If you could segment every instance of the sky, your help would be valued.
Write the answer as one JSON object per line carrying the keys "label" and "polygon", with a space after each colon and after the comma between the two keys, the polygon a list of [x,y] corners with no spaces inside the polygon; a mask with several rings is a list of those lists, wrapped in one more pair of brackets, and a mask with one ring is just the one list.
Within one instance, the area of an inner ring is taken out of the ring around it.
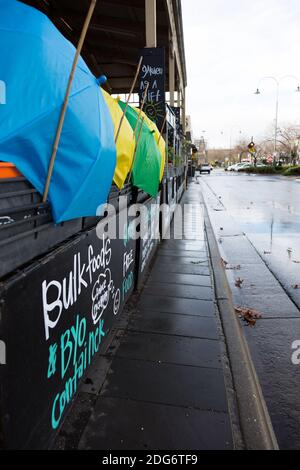
{"label": "sky", "polygon": [[[194,138],[200,138],[203,134],[209,148],[228,148],[242,138],[249,139],[253,136],[255,141],[268,137],[274,128],[276,104],[276,82],[271,79],[260,80],[268,75],[280,79],[279,92],[279,127],[290,124],[300,123],[300,93],[295,92],[300,80],[300,0],[182,0],[186,59],[187,63],[187,114],[191,115]],[[258,84],[261,92],[258,96],[254,94]]]}

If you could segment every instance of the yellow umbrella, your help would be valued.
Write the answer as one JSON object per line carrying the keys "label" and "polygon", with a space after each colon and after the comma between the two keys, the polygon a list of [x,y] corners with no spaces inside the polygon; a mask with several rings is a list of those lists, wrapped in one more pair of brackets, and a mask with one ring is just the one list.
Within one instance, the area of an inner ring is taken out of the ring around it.
{"label": "yellow umbrella", "polygon": [[[126,179],[130,171],[132,166],[135,148],[135,139],[133,131],[130,125],[126,119],[124,119],[121,128],[116,147],[117,151],[117,162],[113,180],[120,190],[123,188]],[[115,137],[122,117],[122,110],[118,104],[118,100],[113,98],[113,97],[102,89],[103,95],[110,112],[114,127]]]}
{"label": "yellow umbrella", "polygon": [[[162,180],[164,172],[165,167],[166,155],[166,145],[164,140],[161,136],[159,131],[155,123],[142,111],[141,114],[141,120],[144,116],[144,121],[145,121],[149,128],[153,133],[155,140],[158,145],[161,155],[160,179],[160,181]],[[140,113],[140,109],[134,107],[135,111],[139,114]]]}

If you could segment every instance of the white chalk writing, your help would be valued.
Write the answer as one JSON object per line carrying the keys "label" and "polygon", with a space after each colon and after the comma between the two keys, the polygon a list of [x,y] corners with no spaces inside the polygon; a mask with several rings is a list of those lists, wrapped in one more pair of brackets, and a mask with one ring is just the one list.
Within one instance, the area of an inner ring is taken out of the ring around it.
{"label": "white chalk writing", "polygon": [[44,280],[42,284],[42,294],[43,310],[45,330],[46,340],[50,338],[50,330],[55,328],[59,321],[64,310],[66,311],[76,303],[82,292],[88,288],[92,284],[94,275],[99,271],[107,268],[111,260],[111,253],[110,240],[103,237],[102,243],[102,247],[99,253],[94,254],[94,249],[92,245],[89,245],[88,249],[87,262],[82,264],[81,253],[76,253],[73,258],[73,269],[66,275],[62,281],[54,279],[50,281]]}
{"label": "white chalk writing", "polygon": [[145,79],[146,77],[161,76],[163,75],[163,68],[161,67],[156,67],[148,65],[144,65],[142,68],[142,78]]}

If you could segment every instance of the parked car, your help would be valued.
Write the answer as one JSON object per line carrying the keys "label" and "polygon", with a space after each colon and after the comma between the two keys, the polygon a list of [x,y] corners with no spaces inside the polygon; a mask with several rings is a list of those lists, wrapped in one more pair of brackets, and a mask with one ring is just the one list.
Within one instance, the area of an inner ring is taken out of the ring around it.
{"label": "parked car", "polygon": [[248,169],[252,167],[251,163],[244,163],[237,165],[237,166],[235,170],[237,172],[242,171]]}
{"label": "parked car", "polygon": [[236,165],[237,164],[232,164],[234,165],[231,165],[226,168],[225,167],[225,171],[234,171],[234,169]]}
{"label": "parked car", "polygon": [[205,173],[206,173],[210,174],[211,170],[211,166],[210,165],[205,163],[205,164],[200,165],[199,170],[200,174]]}
{"label": "parked car", "polygon": [[[239,166],[235,171],[241,171],[249,169],[254,167],[254,164],[250,163],[244,163],[243,166]],[[256,168],[264,168],[267,166],[265,165],[260,162],[259,161],[256,165]]]}
{"label": "parked car", "polygon": [[266,165],[260,162],[259,161],[256,165],[256,167],[261,168],[269,166],[267,165]]}
{"label": "parked car", "polygon": [[244,162],[242,163],[238,163],[231,165],[227,168],[227,171],[238,171],[238,168],[243,167],[246,163]]}

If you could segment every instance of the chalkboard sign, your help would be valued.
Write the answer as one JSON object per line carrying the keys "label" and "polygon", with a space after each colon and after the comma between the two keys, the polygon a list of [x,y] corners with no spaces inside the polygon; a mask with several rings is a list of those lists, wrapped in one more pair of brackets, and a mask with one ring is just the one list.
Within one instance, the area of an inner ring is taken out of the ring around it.
{"label": "chalkboard sign", "polygon": [[140,53],[143,58],[140,74],[139,85],[139,91],[140,105],[142,103],[147,85],[149,84],[144,110],[148,117],[155,122],[160,131],[162,128],[166,110],[165,91],[166,84],[165,81],[165,48],[145,48]]}
{"label": "chalkboard sign", "polygon": [[117,215],[117,222],[124,235],[124,239],[99,238],[96,229],[86,232],[73,241],[49,255],[7,283],[1,293],[0,339],[6,344],[6,365],[0,368],[1,391],[0,402],[3,434],[7,448],[24,448],[37,449],[46,448],[58,429],[75,394],[82,378],[88,370],[94,356],[101,351],[102,343],[114,321],[120,314],[134,287],[135,279],[136,242],[132,236],[131,221]]}

